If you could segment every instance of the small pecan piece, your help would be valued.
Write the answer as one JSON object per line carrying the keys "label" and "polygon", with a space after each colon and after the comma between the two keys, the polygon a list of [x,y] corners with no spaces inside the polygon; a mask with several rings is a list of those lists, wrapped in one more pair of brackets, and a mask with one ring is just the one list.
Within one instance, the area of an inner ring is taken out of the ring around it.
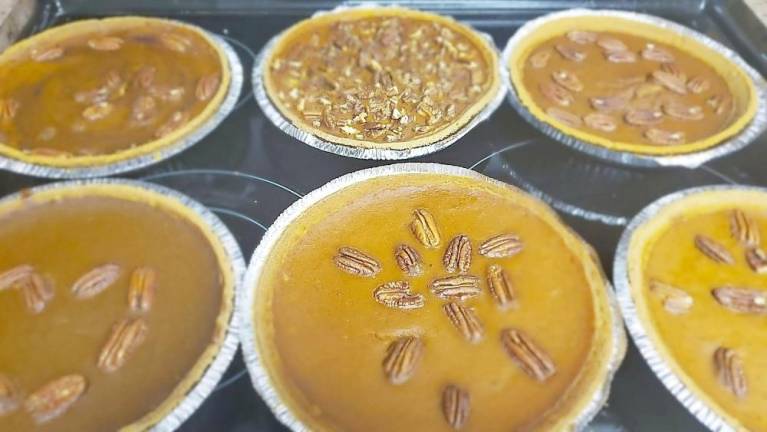
{"label": "small pecan piece", "polygon": [[718,379],[720,383],[738,398],[742,398],[746,396],[747,392],[747,382],[743,366],[743,362],[737,352],[732,349],[724,347],[718,347],[714,354],[714,363]]}
{"label": "small pecan piece", "polygon": [[433,293],[437,296],[443,299],[455,299],[460,301],[477,296],[481,290],[479,286],[479,278],[471,275],[457,275],[436,279],[430,283],[430,287]]}
{"label": "small pecan piece", "polygon": [[468,420],[470,412],[470,396],[468,392],[452,384],[445,387],[442,394],[442,409],[444,417],[450,427],[456,430],[462,429]]}
{"label": "small pecan piece", "polygon": [[759,290],[748,288],[741,288],[729,286],[724,286],[712,290],[712,294],[719,304],[725,308],[734,312],[749,314],[763,314],[767,313],[767,293]]}
{"label": "small pecan piece", "polygon": [[13,288],[18,284],[31,276],[34,272],[34,268],[29,265],[20,265],[0,273],[0,291]]}
{"label": "small pecan piece", "polygon": [[550,377],[555,374],[556,368],[554,363],[547,353],[535,344],[532,339],[520,330],[514,329],[505,329],[501,331],[501,341],[508,354],[515,363],[526,373],[533,378],[541,382],[545,381]]}
{"label": "small pecan piece", "polygon": [[563,58],[571,61],[580,62],[586,59],[587,56],[585,52],[571,45],[565,44],[556,44],[555,48]]}
{"label": "small pecan piece", "polygon": [[683,76],[662,70],[657,70],[652,73],[652,77],[659,83],[670,90],[676,93],[681,94],[687,94],[686,80]]}
{"label": "small pecan piece", "polygon": [[746,213],[739,209],[735,209],[731,212],[730,219],[730,230],[733,238],[737,240],[743,247],[750,248],[758,246],[760,242],[760,234],[759,229],[753,219],[749,217]]}
{"label": "small pecan piece", "polygon": [[48,383],[28,396],[24,402],[24,409],[32,416],[36,423],[41,424],[52,420],[66,412],[82,395],[85,391],[88,383],[83,375],[73,374],[61,377]]}
{"label": "small pecan piece", "polygon": [[582,91],[584,87],[583,84],[577,76],[572,72],[563,69],[552,72],[552,78],[556,83],[569,90],[576,92]]}
{"label": "small pecan piece", "polygon": [[573,42],[580,44],[588,44],[596,42],[597,38],[597,34],[593,32],[580,30],[572,30],[567,33],[566,37]]}
{"label": "small pecan piece", "polygon": [[671,99],[664,102],[663,105],[663,109],[666,114],[677,119],[695,121],[703,119],[704,115],[702,107],[695,105],[690,105],[675,99]]}
{"label": "small pecan piece", "polygon": [[410,223],[410,228],[415,237],[427,248],[435,248],[439,246],[441,240],[439,231],[435,221],[431,213],[424,209],[417,209],[413,212],[414,220]]}
{"label": "small pecan piece", "polygon": [[758,274],[762,274],[767,273],[767,253],[762,249],[758,247],[754,247],[747,250],[745,255],[747,263],[752,270]]}
{"label": "small pecan piece", "polygon": [[628,51],[615,51],[611,52],[607,52],[606,55],[607,60],[612,63],[635,63],[637,60],[637,56],[635,53]]}
{"label": "small pecan piece", "polygon": [[545,111],[548,115],[570,127],[579,127],[583,124],[581,118],[577,115],[568,111],[555,107],[550,107]]}
{"label": "small pecan piece", "polygon": [[116,282],[119,278],[121,274],[121,267],[115,264],[107,264],[96,267],[79,278],[73,285],[71,289],[76,298],[83,299],[92,298],[106,289]]}
{"label": "small pecan piece", "polygon": [[92,49],[99,51],[112,51],[119,50],[122,46],[124,44],[124,40],[118,37],[110,36],[101,37],[88,40],[87,45]]}
{"label": "small pecan piece", "polygon": [[0,99],[0,122],[8,122],[14,119],[19,108],[20,104],[17,100],[10,98],[6,98],[4,99]]}
{"label": "small pecan piece", "polygon": [[15,384],[11,380],[10,378],[0,373],[0,417],[4,416],[18,409],[19,405],[19,391]]}
{"label": "small pecan piece", "polygon": [[112,332],[100,353],[97,364],[99,368],[106,373],[110,373],[114,372],[124,365],[130,356],[145,340],[148,330],[147,324],[140,318],[134,319],[124,319],[119,322],[113,327]]}
{"label": "small pecan piece", "polygon": [[382,364],[384,374],[390,383],[396,385],[402,384],[406,382],[411,378],[419,363],[424,350],[424,344],[418,337],[410,336],[406,336],[393,341],[388,347]]}
{"label": "small pecan piece", "polygon": [[408,282],[404,281],[394,281],[383,284],[376,289],[373,294],[375,300],[380,303],[388,307],[396,309],[415,309],[423,307],[425,302],[422,294],[412,293]]}
{"label": "small pecan piece", "polygon": [[504,269],[500,265],[491,264],[487,270],[487,282],[491,294],[501,309],[507,309],[516,307],[516,300],[512,284]]}
{"label": "small pecan piece", "polygon": [[600,36],[597,41],[597,45],[606,51],[611,52],[628,51],[628,46],[621,41],[613,37],[607,36]]}
{"label": "small pecan piece", "polygon": [[665,49],[659,47],[651,43],[647,43],[641,54],[643,58],[647,60],[652,61],[663,63],[670,63],[675,61],[675,58],[671,52]]}
{"label": "small pecan piece", "polygon": [[662,121],[663,113],[659,111],[644,109],[632,109],[625,114],[624,119],[627,123],[636,126],[645,126],[658,124]]}
{"label": "small pecan piece", "polygon": [[729,264],[734,264],[734,259],[730,252],[722,245],[709,237],[702,235],[696,235],[694,241],[696,248],[710,259],[718,263]]}
{"label": "small pecan piece", "polygon": [[543,82],[539,87],[542,94],[549,100],[561,106],[570,106],[574,101],[574,97],[567,89],[555,83],[549,82]]}
{"label": "small pecan piece", "polygon": [[649,286],[650,291],[659,298],[664,308],[671,314],[676,315],[687,313],[693,305],[694,301],[692,297],[685,291],[672,285],[655,280],[651,280]]}
{"label": "small pecan piece", "polygon": [[178,35],[174,33],[163,33],[160,37],[160,41],[162,45],[169,49],[180,53],[184,53],[188,51],[192,46],[192,42],[186,38],[182,36]]}
{"label": "small pecan piece", "polygon": [[523,242],[516,234],[502,234],[492,237],[484,242],[479,247],[479,253],[484,256],[492,258],[499,258],[510,257],[515,255],[522,251],[523,247]]}
{"label": "small pecan piece", "polygon": [[54,297],[54,289],[51,281],[34,272],[32,275],[20,282],[19,286],[26,306],[29,311],[34,314],[40,314]]}
{"label": "small pecan piece", "polygon": [[478,343],[483,337],[484,333],[484,329],[476,314],[473,309],[461,305],[452,301],[443,305],[443,309],[452,324],[463,336],[466,340],[472,343]]}
{"label": "small pecan piece", "polygon": [[698,76],[691,79],[687,82],[687,87],[689,91],[695,94],[700,94],[705,92],[710,89],[710,82],[702,76]]}
{"label": "small pecan piece", "polygon": [[215,94],[219,87],[220,79],[218,74],[211,74],[203,77],[199,80],[196,87],[195,94],[196,98],[201,101],[207,101]]}
{"label": "small pecan piece", "polygon": [[356,249],[349,247],[341,247],[333,259],[337,267],[352,275],[367,277],[373,277],[381,271],[381,264],[374,258]]}
{"label": "small pecan piece", "polygon": [[395,259],[400,269],[409,276],[415,276],[420,275],[423,271],[422,265],[423,261],[419,253],[412,247],[405,244],[399,244],[395,250]]}
{"label": "small pecan piece", "polygon": [[131,275],[130,283],[128,293],[128,301],[130,309],[136,313],[146,313],[151,309],[155,295],[157,274],[154,269],[147,267],[141,267],[134,270]]}
{"label": "small pecan piece", "polygon": [[52,61],[62,57],[64,53],[64,49],[62,47],[54,46],[49,48],[41,49],[33,49],[30,54],[31,60],[38,62],[43,62]]}
{"label": "small pecan piece", "polygon": [[672,132],[657,128],[650,128],[645,131],[644,136],[649,139],[652,143],[662,145],[673,145],[685,143],[685,136],[684,132],[678,131]]}
{"label": "small pecan piece", "polygon": [[465,235],[458,235],[452,239],[448,245],[443,258],[443,263],[448,273],[453,273],[457,271],[461,273],[466,273],[470,268],[472,257],[472,247],[470,239]]}
{"label": "small pecan piece", "polygon": [[540,51],[530,56],[529,61],[532,67],[536,69],[540,69],[545,67],[549,60],[551,56],[551,51]]}
{"label": "small pecan piece", "polygon": [[605,132],[614,132],[617,128],[617,123],[615,119],[611,116],[607,114],[601,113],[595,112],[597,113],[590,113],[585,116],[583,120],[586,125],[593,129]]}

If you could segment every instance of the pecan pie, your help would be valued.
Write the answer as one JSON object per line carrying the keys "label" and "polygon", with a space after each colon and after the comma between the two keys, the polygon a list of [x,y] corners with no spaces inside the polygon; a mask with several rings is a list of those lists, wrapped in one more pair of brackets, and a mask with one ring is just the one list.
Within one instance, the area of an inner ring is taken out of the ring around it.
{"label": "pecan pie", "polygon": [[0,204],[0,340],[0,431],[91,431],[148,430],[175,409],[198,382],[223,345],[232,311],[234,276],[221,242],[202,218],[177,200],[128,184],[92,184],[34,190]]}
{"label": "pecan pie", "polygon": [[268,235],[256,254],[267,257],[254,277],[255,302],[250,313],[258,337],[256,350],[283,405],[310,430],[449,431],[563,430],[571,427],[587,408],[602,405],[610,379],[610,371],[623,353],[624,339],[618,316],[610,305],[606,284],[593,251],[544,204],[518,190],[465,170],[429,165],[393,165],[352,184],[335,181],[344,188],[308,199],[316,204],[298,204],[299,213],[285,229]]}
{"label": "pecan pie", "polygon": [[365,148],[410,149],[434,143],[456,132],[482,110],[499,90],[500,83],[495,48],[471,29],[447,17],[395,7],[354,9],[321,15],[299,23],[289,29],[280,37],[265,63],[264,84],[271,101],[297,127],[323,139],[342,145]]}
{"label": "pecan pie", "polygon": [[0,154],[26,162],[55,167],[77,167],[98,166],[155,152],[168,146],[197,128],[217,110],[229,87],[229,66],[223,53],[210,36],[197,28],[172,21],[151,18],[126,17],[81,21],[54,28],[18,43],[0,55]]}
{"label": "pecan pie", "polygon": [[705,149],[721,143],[744,128],[754,116],[757,100],[754,86],[750,79],[738,66],[696,40],[651,24],[617,17],[598,17],[586,15],[552,19],[537,27],[514,48],[509,63],[512,85],[523,106],[537,119],[583,141],[610,149],[648,155],[684,154]]}
{"label": "pecan pie", "polygon": [[628,280],[638,316],[658,353],[692,393],[707,404],[735,430],[767,430],[767,419],[764,415],[764,408],[767,403],[767,383],[761,375],[767,368],[767,334],[763,331],[767,318],[767,259],[765,239],[767,224],[767,192],[746,188],[697,191],[679,198],[664,206],[633,232],[628,243]]}

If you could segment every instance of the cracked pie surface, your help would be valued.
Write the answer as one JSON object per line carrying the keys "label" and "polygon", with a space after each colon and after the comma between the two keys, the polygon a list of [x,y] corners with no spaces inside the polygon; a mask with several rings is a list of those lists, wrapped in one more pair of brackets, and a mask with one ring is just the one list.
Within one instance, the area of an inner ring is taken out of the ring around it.
{"label": "cracked pie surface", "polygon": [[578,139],[613,150],[649,155],[683,154],[701,150],[720,144],[743,129],[753,118],[757,103],[756,90],[747,75],[735,64],[697,40],[658,26],[615,16],[603,17],[584,15],[553,19],[539,26],[520,42],[510,57],[511,80],[522,104],[536,118]]}
{"label": "cracked pie surface", "polygon": [[460,175],[423,172],[386,174],[356,182],[328,195],[301,212],[274,241],[258,277],[252,313],[260,358],[281,401],[308,430],[425,431],[487,431],[563,429],[583,421],[585,407],[601,404],[614,355],[622,350],[622,335],[610,307],[605,280],[590,248],[561,222],[548,206],[513,188],[461,170]]}
{"label": "cracked pie surface", "polygon": [[222,245],[198,215],[174,199],[134,186],[111,184],[85,184],[74,187],[43,189],[0,204],[0,314],[0,431],[144,431],[163,419],[187,396],[221,348],[233,307],[233,277]]}
{"label": "cracked pie surface", "polygon": [[230,77],[226,58],[208,34],[195,27],[161,19],[137,17],[124,17],[81,21],[56,27],[18,43],[0,55],[0,155],[31,163],[59,167],[82,167],[102,165],[152,153],[170,145],[197,128],[217,110],[227,92]]}
{"label": "cracked pie surface", "polygon": [[455,133],[481,111],[498,92],[500,85],[495,48],[472,29],[447,17],[396,7],[358,8],[322,14],[296,24],[279,37],[264,66],[264,84],[269,98],[287,119],[302,130],[334,143],[358,148],[409,149],[434,143]]}
{"label": "cracked pie surface", "polygon": [[767,424],[764,407],[767,402],[767,383],[759,375],[767,366],[767,336],[763,330],[767,319],[767,255],[764,242],[765,228],[767,224],[767,195],[764,191],[733,188],[728,190],[695,191],[669,203],[636,229],[631,237],[628,252],[628,266],[631,295],[636,305],[637,313],[660,356],[694,396],[701,399],[729,424],[739,430],[766,430]]}

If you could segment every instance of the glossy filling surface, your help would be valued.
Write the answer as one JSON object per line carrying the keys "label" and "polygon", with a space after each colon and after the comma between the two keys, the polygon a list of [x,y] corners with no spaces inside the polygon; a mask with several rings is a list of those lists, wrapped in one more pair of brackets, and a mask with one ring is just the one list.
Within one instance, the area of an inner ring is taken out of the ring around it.
{"label": "glossy filling surface", "polygon": [[[764,236],[767,223],[767,206],[753,206],[745,203],[729,206],[722,199],[715,209],[679,215],[646,247],[642,293],[651,322],[674,363],[710,398],[725,411],[750,430],[767,430],[767,416],[763,410],[767,400],[767,384],[760,374],[767,369],[767,334],[763,330],[767,321],[767,275],[763,274],[767,261],[760,263],[746,258],[747,251],[761,249],[760,236]],[[736,209],[742,212],[756,236],[749,241],[739,241],[733,218]],[[669,292],[651,285],[660,282],[669,285],[680,292]],[[721,362],[722,354],[721,348],[728,349],[730,362]],[[681,307],[674,307],[674,295],[690,298],[686,301],[676,301]],[[708,240],[704,246],[699,237],[704,235]],[[741,377],[733,381],[729,377]]]}
{"label": "glossy filling surface", "polygon": [[[504,188],[479,181],[428,174],[377,178],[341,190],[307,210],[287,229],[265,265],[255,311],[263,360],[279,393],[300,419],[315,430],[424,431],[474,430],[479,431],[503,431],[537,427],[571,409],[568,403],[578,396],[583,370],[592,350],[597,325],[594,300],[580,258],[571,251],[555,229]],[[502,336],[512,328],[525,334],[540,354],[538,360],[528,357],[535,370],[526,372],[510,354]],[[446,291],[439,295],[433,286],[435,278],[477,276],[476,285],[462,300]],[[512,233],[524,243],[521,250],[504,257],[491,257],[483,245],[490,237]],[[435,247],[427,247],[415,234],[411,224],[431,220],[441,238]],[[409,298],[387,305],[380,286],[396,281],[409,283]],[[411,277],[396,257],[399,244],[411,247],[422,271]],[[490,266],[502,269],[510,285],[508,295],[492,295],[489,279]],[[473,251],[457,246],[454,271],[449,273],[444,258],[453,239],[464,234]],[[341,257],[357,256],[346,247],[370,257],[350,266],[363,271],[354,275],[337,264]],[[457,314],[472,315],[479,323],[473,326],[445,312],[451,302]]]}
{"label": "glossy filling surface", "polygon": [[544,42],[532,50],[525,60],[523,82],[536,104],[552,119],[585,132],[618,142],[651,146],[671,146],[694,142],[711,136],[723,130],[733,122],[736,116],[736,108],[726,82],[714,69],[703,61],[682,50],[634,35],[612,32],[592,32],[575,30]]}
{"label": "glossy filling surface", "polygon": [[108,155],[139,146],[163,137],[184,125],[200,113],[218,91],[222,77],[221,62],[216,49],[196,32],[178,25],[148,20],[144,23],[112,29],[108,25],[79,34],[68,33],[63,37],[45,39],[25,50],[2,58],[0,65],[0,144],[32,154],[46,156],[79,156]]}
{"label": "glossy filling surface", "polygon": [[[22,207],[0,215],[0,274],[23,265],[30,266],[50,283],[52,295],[37,312],[27,302],[25,287],[19,285],[0,290],[0,399],[0,431],[78,431],[117,430],[140,419],[159,407],[187,375],[213,340],[222,303],[222,279],[215,254],[207,239],[197,226],[176,214],[155,206],[125,199],[102,196],[83,196],[43,202],[29,202]],[[60,377],[75,374],[85,380],[84,392],[60,412],[54,414],[29,400],[43,388]],[[102,363],[101,358],[117,323],[126,319],[144,322],[145,336],[128,350],[121,365],[120,360]],[[154,295],[146,309],[132,307],[129,302],[133,273],[140,267],[154,272]],[[117,278],[92,296],[83,296],[86,290],[74,291],[78,280],[91,271],[109,263],[120,269]],[[17,408],[7,411],[9,399],[16,399]],[[3,383],[9,383],[14,392],[3,394]]]}

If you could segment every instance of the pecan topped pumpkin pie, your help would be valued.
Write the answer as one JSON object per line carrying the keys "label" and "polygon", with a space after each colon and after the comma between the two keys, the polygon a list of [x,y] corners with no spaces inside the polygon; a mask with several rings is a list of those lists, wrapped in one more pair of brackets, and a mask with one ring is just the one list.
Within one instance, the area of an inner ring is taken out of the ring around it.
{"label": "pecan topped pumpkin pie", "polygon": [[591,15],[585,12],[581,15],[561,14],[532,27],[530,33],[516,41],[509,58],[512,85],[521,104],[536,119],[582,141],[609,149],[645,155],[672,155],[690,153],[716,146],[742,130],[754,117],[758,100],[753,82],[740,67],[711,48],[692,38],[641,20],[618,16]]}
{"label": "pecan topped pumpkin pie", "polygon": [[195,27],[167,20],[138,17],[80,21],[54,28],[16,44],[0,55],[0,155],[43,166],[66,167],[98,166],[152,153],[165,148],[196,129],[217,110],[227,92],[230,79],[229,65],[224,54],[208,34]]}
{"label": "pecan topped pumpkin pie", "polygon": [[742,188],[710,188],[683,194],[657,207],[623,242],[627,245],[626,273],[615,276],[627,279],[637,316],[655,351],[642,351],[652,365],[667,364],[683,384],[684,393],[677,384],[672,391],[685,403],[700,399],[733,430],[767,430],[764,407],[767,402],[767,384],[761,376],[767,368],[767,336],[763,330],[767,320],[767,254],[763,237],[767,223],[767,193],[762,190]]}
{"label": "pecan topped pumpkin pie", "polygon": [[[234,279],[232,257],[206,220],[176,199],[129,184],[88,184],[37,188],[0,203],[0,340],[0,431],[92,431],[145,430],[159,423],[179,406],[190,392],[201,400],[212,388],[202,390],[196,386],[204,375],[215,382],[218,378],[207,371],[226,339],[233,306]],[[187,404],[175,423],[181,421],[197,406]]]}
{"label": "pecan topped pumpkin pie", "polygon": [[335,181],[296,204],[279,219],[258,248],[248,277],[255,298],[245,312],[254,327],[255,341],[244,337],[245,352],[255,349],[255,360],[248,360],[254,376],[269,377],[253,381],[282,420],[297,430],[436,431],[554,430],[582,426],[605,399],[612,371],[623,354],[624,340],[620,322],[609,299],[608,288],[592,250],[541,202],[515,189],[465,170],[427,165],[396,165],[357,173]]}
{"label": "pecan topped pumpkin pie", "polygon": [[455,133],[480,112],[498,92],[500,85],[495,48],[481,36],[466,26],[446,17],[397,7],[357,8],[319,15],[296,24],[280,36],[264,63],[264,84],[269,97],[283,115],[301,130],[337,144],[363,148],[410,149],[434,143]]}

